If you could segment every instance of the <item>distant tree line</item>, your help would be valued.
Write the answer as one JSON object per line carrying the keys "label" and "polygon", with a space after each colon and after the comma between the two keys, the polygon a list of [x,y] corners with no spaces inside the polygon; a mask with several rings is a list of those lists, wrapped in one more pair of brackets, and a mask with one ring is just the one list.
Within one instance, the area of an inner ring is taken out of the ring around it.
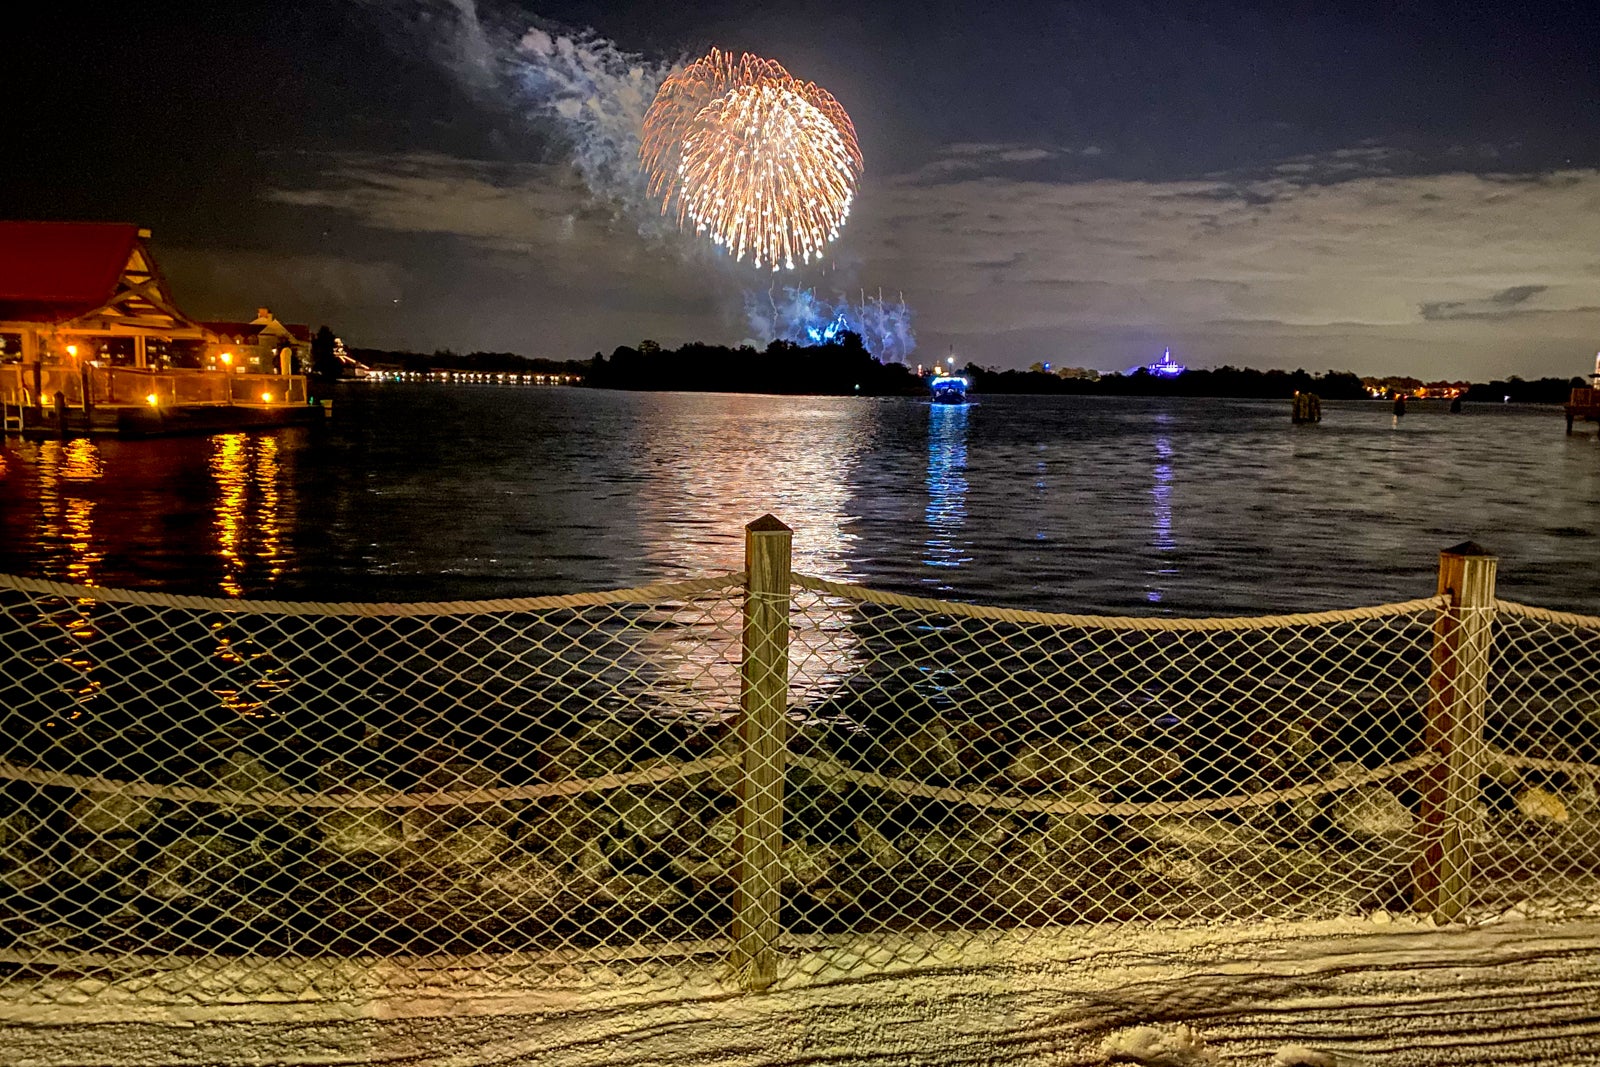
{"label": "distant tree line", "polygon": [[1063,377],[1045,371],[993,371],[970,363],[964,370],[978,393],[1033,393],[1048,394],[1275,398],[1290,398],[1297,392],[1313,392],[1325,399],[1361,399],[1369,397],[1359,376],[1349,372],[1329,370],[1317,375],[1306,371],[1258,370],[1226,366],[1210,370],[1189,370],[1175,377],[1156,376],[1141,368],[1127,374],[1107,374],[1097,378]]}
{"label": "distant tree line", "polygon": [[364,348],[348,348],[348,354],[359,362],[371,367],[421,373],[431,370],[443,370],[490,373],[547,374],[586,374],[589,364],[581,360],[564,361],[527,357],[515,353],[478,351],[460,354],[448,349],[435,350],[432,354]]}
{"label": "distant tree line", "polygon": [[[591,360],[551,360],[504,352],[435,350],[433,354],[352,347],[347,354],[371,367],[423,373],[432,370],[500,373],[577,375],[591,387],[651,391],[669,390],[807,395],[922,395],[927,385],[902,364],[880,362],[867,351],[857,333],[845,332],[826,344],[800,345],[778,340],[761,349],[748,345],[732,347],[693,342],[668,350],[651,340],[616,348],[609,357],[597,351]],[[969,363],[963,370],[976,393],[1269,398],[1286,398],[1305,391],[1329,400],[1369,398],[1360,376],[1347,371],[1261,370],[1228,366],[1190,370],[1176,377],[1156,376],[1141,368],[1130,373],[1068,378],[1042,370],[996,370]],[[1548,377],[1530,381],[1515,377],[1471,385],[1463,399],[1479,402],[1565,403],[1572,388],[1588,384],[1585,379]],[[312,343],[314,372],[337,378],[340,368],[333,354],[333,334],[323,326]]]}
{"label": "distant tree line", "polygon": [[1589,385],[1588,380],[1579,377],[1567,378],[1548,377],[1530,381],[1513,376],[1506,379],[1472,384],[1464,395],[1464,400],[1473,401],[1502,402],[1508,400],[1514,403],[1565,403],[1570,399],[1572,389]]}
{"label": "distant tree line", "polygon": [[858,334],[846,331],[824,344],[804,346],[778,340],[759,350],[751,346],[729,347],[691,342],[671,351],[650,340],[636,347],[620,346],[608,357],[598,352],[584,369],[585,383],[591,387],[636,390],[677,390],[711,392],[743,392],[800,395],[916,395],[924,392],[927,386],[902,364],[880,362],[865,349]]}

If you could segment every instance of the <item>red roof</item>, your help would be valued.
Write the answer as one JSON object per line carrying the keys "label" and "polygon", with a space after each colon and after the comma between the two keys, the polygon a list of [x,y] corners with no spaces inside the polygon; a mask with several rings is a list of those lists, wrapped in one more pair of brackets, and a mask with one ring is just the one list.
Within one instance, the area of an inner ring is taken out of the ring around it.
{"label": "red roof", "polygon": [[117,284],[138,239],[138,226],[121,223],[0,221],[0,320],[62,322],[100,309],[115,295]]}

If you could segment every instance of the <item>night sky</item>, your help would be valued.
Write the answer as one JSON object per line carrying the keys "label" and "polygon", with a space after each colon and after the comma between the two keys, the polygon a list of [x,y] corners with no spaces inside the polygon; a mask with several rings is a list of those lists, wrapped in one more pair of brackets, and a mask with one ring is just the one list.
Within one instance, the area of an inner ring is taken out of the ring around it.
{"label": "night sky", "polygon": [[572,129],[543,111],[538,89],[519,74],[514,45],[525,30],[592,35],[659,66],[716,46],[760,52],[831,91],[854,117],[867,165],[856,209],[825,267],[782,277],[826,294],[885,291],[912,306],[923,353],[1013,367],[1039,360],[1111,370],[1149,361],[1167,344],[1189,365],[1299,366],[1451,378],[1586,374],[1600,339],[1600,4],[1105,1],[1093,3],[547,3],[524,7],[448,3],[234,2],[218,4],[58,5],[13,28],[3,69],[8,103],[2,215],[135,221],[154,230],[155,250],[183,305],[196,317],[249,317],[264,302],[285,320],[332,325],[352,346],[505,350],[569,359],[641,340],[738,342],[748,336],[742,296],[774,279],[673,235],[579,180]]}

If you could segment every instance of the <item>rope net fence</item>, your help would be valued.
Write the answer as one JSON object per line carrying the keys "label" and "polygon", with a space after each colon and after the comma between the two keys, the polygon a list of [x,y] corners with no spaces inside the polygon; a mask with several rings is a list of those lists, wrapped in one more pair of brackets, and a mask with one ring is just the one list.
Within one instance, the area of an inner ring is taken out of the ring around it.
{"label": "rope net fence", "polygon": [[[1135,920],[1321,917],[1405,906],[1417,844],[1415,784],[1434,760],[1422,747],[1436,599],[1316,616],[1228,620],[1159,620],[1054,616],[914,600],[801,577],[795,599],[796,627],[817,635],[800,641],[790,713],[796,719],[785,808],[787,848],[810,850],[813,881],[794,900],[793,930],[943,931],[957,941],[1001,927],[1025,932],[1053,924]],[[912,964],[931,950],[925,938],[894,942]]]}
{"label": "rope net fence", "polygon": [[0,971],[14,987],[61,976],[134,974],[157,995],[295,994],[316,970],[283,966],[294,959],[389,960],[417,974],[479,987],[498,977],[538,980],[582,963],[587,981],[635,977],[698,942],[718,953],[728,906],[709,886],[716,872],[682,864],[681,834],[723,833],[736,782],[720,739],[739,704],[741,574],[676,585],[533,601],[432,605],[266,605],[7,581],[0,596]]}
{"label": "rope net fence", "polygon": [[1475,852],[1474,887],[1486,907],[1505,907],[1529,917],[1560,916],[1575,912],[1600,913],[1600,673],[1600,618],[1551,611],[1499,600],[1494,620],[1493,659],[1489,680],[1480,786],[1472,811]]}
{"label": "rope net fence", "polygon": [[401,605],[272,603],[169,596],[0,577],[0,1011],[5,1001],[274,999],[418,989],[463,993],[597,984],[671,986],[695,968],[734,988],[959,960],[968,946],[1083,923],[1323,918],[1419,908],[1469,920],[1507,911],[1551,917],[1600,910],[1600,620],[1508,603],[1464,609],[1441,597],[1320,614],[1238,619],[1153,619],[1045,614],[906,597],[789,573],[785,567],[615,592],[487,602]]}

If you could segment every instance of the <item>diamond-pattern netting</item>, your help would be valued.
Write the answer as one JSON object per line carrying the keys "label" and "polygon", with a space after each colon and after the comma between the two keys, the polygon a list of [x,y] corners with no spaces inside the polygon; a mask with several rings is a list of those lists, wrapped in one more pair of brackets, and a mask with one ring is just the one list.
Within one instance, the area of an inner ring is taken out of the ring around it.
{"label": "diamond-pattern netting", "polygon": [[959,959],[967,945],[1073,923],[1326,917],[1428,905],[1446,915],[1569,914],[1600,905],[1600,621],[1515,605],[1462,609],[1438,598],[1338,612],[1259,619],[1155,620],[1047,615],[901,597],[796,575],[789,594],[732,575],[669,586],[523,601],[433,605],[292,605],[204,600],[3,580],[0,593],[0,977],[38,998],[84,995],[82,983],[194,1000],[402,988],[488,990],[609,982],[675,984],[692,972],[743,987]]}
{"label": "diamond-pattern netting", "polygon": [[8,590],[0,593],[0,958],[18,980],[150,959],[416,958],[436,969],[454,958],[523,959],[534,972],[583,963],[589,976],[625,975],[724,934],[735,763],[727,741],[738,704],[742,588],[722,579],[645,592],[648,598],[543,610],[455,610],[387,615],[190,608]]}
{"label": "diamond-pattern netting", "polygon": [[[796,594],[786,828],[812,859],[815,881],[789,903],[787,929],[795,934],[834,932],[856,935],[846,956],[858,959],[864,932],[947,931],[946,946],[997,929],[1112,920],[1227,920],[1333,916],[1409,907],[1416,859],[1433,828],[1423,824],[1425,780],[1442,762],[1426,740],[1431,674],[1442,661],[1435,640],[1436,601],[1281,619],[1165,621],[1064,618],[891,597],[802,577]],[[925,938],[896,937],[891,955],[916,963],[934,950]]]}
{"label": "diamond-pattern netting", "polygon": [[1485,909],[1506,908],[1534,917],[1600,912],[1600,694],[1600,618],[1584,618],[1501,602],[1496,612],[1493,657],[1485,719],[1482,792],[1477,813],[1475,899]]}

